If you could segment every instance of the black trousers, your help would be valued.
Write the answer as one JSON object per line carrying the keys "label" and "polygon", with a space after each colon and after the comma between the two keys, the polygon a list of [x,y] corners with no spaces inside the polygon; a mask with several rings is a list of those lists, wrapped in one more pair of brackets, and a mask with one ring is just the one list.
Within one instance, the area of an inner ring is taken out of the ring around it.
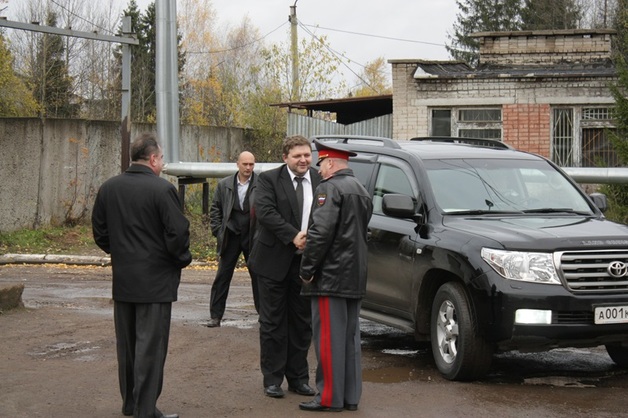
{"label": "black trousers", "polygon": [[116,336],[118,364],[119,384],[123,402],[122,413],[144,418],[162,417],[161,413],[156,406],[157,401],[162,389],[164,367],[167,353],[171,319],[171,303],[131,303],[114,301],[114,320]]}
{"label": "black trousers", "polygon": [[312,336],[310,299],[300,296],[301,286],[299,271],[301,256],[295,256],[293,260],[287,276],[282,278],[258,277],[258,285],[260,301],[259,317],[260,329],[260,361],[264,386],[281,385],[285,376],[290,386],[309,382],[309,374],[307,358]]}
{"label": "black trousers", "polygon": [[[230,285],[240,254],[244,254],[245,261],[248,261],[250,251],[248,234],[236,234],[228,229],[225,232],[225,245],[221,252],[220,256],[218,269],[211,289],[210,298],[210,314],[211,318],[222,319],[225,311]],[[259,301],[256,276],[251,272],[249,272],[251,278],[252,290],[255,308],[259,313]]]}

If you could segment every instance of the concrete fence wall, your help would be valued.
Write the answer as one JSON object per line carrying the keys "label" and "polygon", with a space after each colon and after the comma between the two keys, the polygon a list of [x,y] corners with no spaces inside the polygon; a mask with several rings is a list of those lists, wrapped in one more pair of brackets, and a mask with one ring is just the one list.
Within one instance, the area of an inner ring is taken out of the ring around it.
{"label": "concrete fence wall", "polygon": [[[120,124],[115,122],[76,120],[44,120],[33,118],[0,118],[0,233],[25,228],[87,218],[90,214],[96,192],[103,182],[121,171],[121,145]],[[232,162],[246,146],[244,129],[191,126],[181,126],[179,155],[183,162]],[[144,131],[156,131],[155,124],[134,124],[131,129],[131,138]],[[168,177],[175,185],[177,179]]]}

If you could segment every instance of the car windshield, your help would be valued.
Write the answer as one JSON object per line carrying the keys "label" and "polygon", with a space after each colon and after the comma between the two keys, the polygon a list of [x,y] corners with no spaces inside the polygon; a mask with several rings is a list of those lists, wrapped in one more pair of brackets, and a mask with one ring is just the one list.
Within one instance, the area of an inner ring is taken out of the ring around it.
{"label": "car windshield", "polygon": [[428,176],[433,189],[437,205],[446,213],[488,213],[492,212],[507,213],[513,212],[518,213],[569,213],[592,214],[591,208],[583,196],[564,176],[544,160],[484,159],[448,159],[425,161]]}

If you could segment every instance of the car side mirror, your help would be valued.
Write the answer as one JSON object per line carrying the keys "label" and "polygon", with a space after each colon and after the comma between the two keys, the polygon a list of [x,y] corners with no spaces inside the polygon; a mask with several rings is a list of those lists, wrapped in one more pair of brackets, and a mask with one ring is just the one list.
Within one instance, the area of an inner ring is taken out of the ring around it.
{"label": "car side mirror", "polygon": [[382,212],[388,216],[399,218],[409,218],[414,220],[415,222],[420,223],[423,217],[415,211],[415,202],[410,196],[402,194],[384,194],[382,201]]}
{"label": "car side mirror", "polygon": [[604,212],[608,209],[607,199],[606,195],[602,193],[593,193],[589,195],[589,196],[595,205],[600,211]]}

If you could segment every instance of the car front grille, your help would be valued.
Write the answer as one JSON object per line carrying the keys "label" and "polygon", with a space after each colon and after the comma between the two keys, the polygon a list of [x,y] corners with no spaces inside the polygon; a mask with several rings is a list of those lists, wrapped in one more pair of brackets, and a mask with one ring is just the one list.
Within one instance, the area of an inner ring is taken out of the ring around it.
{"label": "car front grille", "polygon": [[572,251],[556,253],[555,261],[560,275],[569,290],[575,293],[618,293],[628,291],[628,250],[603,250],[599,251]]}

